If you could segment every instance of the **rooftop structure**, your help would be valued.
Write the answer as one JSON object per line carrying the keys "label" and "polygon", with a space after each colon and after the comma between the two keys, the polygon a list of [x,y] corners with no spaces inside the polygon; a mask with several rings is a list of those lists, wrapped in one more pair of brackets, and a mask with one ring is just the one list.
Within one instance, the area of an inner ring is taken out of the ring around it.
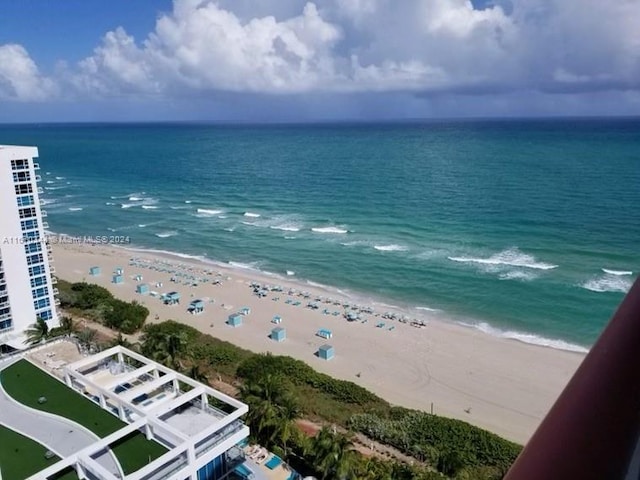
{"label": "rooftop structure", "polygon": [[26,347],[24,332],[40,317],[52,328],[59,325],[56,309],[56,289],[50,248],[46,241],[45,232],[48,226],[44,219],[47,214],[41,207],[39,195],[43,190],[36,184],[40,179],[38,173],[39,165],[32,160],[38,156],[38,149],[34,147],[0,145],[0,242],[0,348],[22,349]]}
{"label": "rooftop structure", "polygon": [[[29,480],[51,479],[73,467],[79,478],[107,480],[155,480],[166,479],[217,480],[227,478],[244,459],[241,449],[236,446],[248,437],[250,431],[240,418],[249,410],[245,404],[121,346],[117,346],[64,366],[64,381],[67,386],[119,419],[123,426],[86,447],[65,456],[61,460],[32,476]],[[106,468],[104,452],[134,435],[141,433],[150,441],[160,445],[167,451],[154,459],[145,457],[141,468],[125,474],[122,468]]]}

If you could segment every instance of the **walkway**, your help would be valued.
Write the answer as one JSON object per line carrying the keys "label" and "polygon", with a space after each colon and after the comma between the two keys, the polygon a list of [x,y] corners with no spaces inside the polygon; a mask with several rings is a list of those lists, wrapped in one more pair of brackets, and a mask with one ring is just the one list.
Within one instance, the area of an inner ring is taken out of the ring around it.
{"label": "walkway", "polygon": [[[19,404],[14,400],[10,398],[0,383],[0,424],[30,437],[58,455],[65,457],[77,452],[95,443],[99,438],[94,434],[80,428],[76,423],[58,416],[54,417],[42,414]],[[108,454],[103,454],[95,460],[115,475],[121,477],[114,454]],[[0,371],[14,362],[0,362]]]}

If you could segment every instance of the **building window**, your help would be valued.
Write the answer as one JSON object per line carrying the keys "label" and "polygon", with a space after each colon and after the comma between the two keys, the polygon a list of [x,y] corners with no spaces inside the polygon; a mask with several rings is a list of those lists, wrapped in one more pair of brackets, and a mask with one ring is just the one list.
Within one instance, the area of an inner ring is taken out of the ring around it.
{"label": "building window", "polygon": [[38,228],[38,224],[37,219],[33,219],[29,220],[25,220],[21,221],[21,228],[23,232],[29,230],[36,229]]}
{"label": "building window", "polygon": [[3,295],[1,296],[0,297],[0,305],[4,305],[4,304],[8,303],[9,297],[8,299],[8,295]]}
{"label": "building window", "polygon": [[47,283],[47,277],[45,276],[40,276],[38,277],[32,278],[30,281],[32,289],[33,288],[38,287]]}
{"label": "building window", "polygon": [[32,265],[36,264],[43,263],[44,259],[43,258],[43,254],[41,253],[37,253],[39,254],[34,254],[27,257],[27,263],[28,265]]}
{"label": "building window", "polygon": [[19,215],[21,219],[26,219],[31,218],[36,216],[36,209],[33,207],[30,207],[26,208],[20,208],[19,211]]}
{"label": "building window", "polygon": [[13,170],[20,170],[27,169],[29,166],[29,161],[26,159],[19,159],[17,160],[11,160],[12,171]]}
{"label": "building window", "polygon": [[34,301],[34,308],[37,310],[51,306],[50,305],[50,300],[47,296],[47,298],[44,298]]}
{"label": "building window", "polygon": [[19,172],[14,172],[13,175],[13,179],[14,183],[24,182],[31,181],[31,179],[29,171],[21,171]]}
{"label": "building window", "polygon": [[41,298],[49,295],[49,291],[47,287],[40,287],[42,288],[37,288],[32,290],[32,298],[35,299]]}
{"label": "building window", "polygon": [[36,243],[29,243],[25,245],[25,253],[28,255],[34,253],[41,252],[42,250],[42,244],[38,242]]}
{"label": "building window", "polygon": [[7,319],[7,320],[0,321],[0,331],[8,329],[12,327],[12,321],[11,319]]}
{"label": "building window", "polygon": [[32,183],[25,183],[23,184],[19,184],[15,185],[15,193],[18,195],[30,194],[33,193],[33,187]]}
{"label": "building window", "polygon": [[51,310],[45,310],[45,311],[38,313],[38,316],[44,320],[49,320],[52,318],[52,314]]}
{"label": "building window", "polygon": [[34,241],[39,240],[39,233],[37,230],[35,231],[26,232],[24,236],[23,235],[23,240],[26,242],[30,242]]}
{"label": "building window", "polygon": [[34,205],[35,203],[34,196],[32,195],[23,195],[17,197],[17,202],[19,207]]}
{"label": "building window", "polygon": [[43,265],[39,266],[29,267],[29,276],[32,277],[40,275],[46,273]]}

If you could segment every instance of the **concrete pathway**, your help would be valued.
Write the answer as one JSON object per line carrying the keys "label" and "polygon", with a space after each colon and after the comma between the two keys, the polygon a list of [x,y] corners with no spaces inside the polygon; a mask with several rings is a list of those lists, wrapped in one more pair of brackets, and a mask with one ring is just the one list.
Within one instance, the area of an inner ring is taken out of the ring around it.
{"label": "concrete pathway", "polygon": [[[93,444],[100,438],[80,427],[74,422],[59,416],[53,417],[45,415],[21,405],[9,397],[0,383],[0,424],[28,436],[59,455],[65,457],[77,452]],[[101,455],[95,460],[119,478],[120,476],[116,458],[112,453],[108,455]],[[9,366],[12,362],[0,362],[0,371]]]}

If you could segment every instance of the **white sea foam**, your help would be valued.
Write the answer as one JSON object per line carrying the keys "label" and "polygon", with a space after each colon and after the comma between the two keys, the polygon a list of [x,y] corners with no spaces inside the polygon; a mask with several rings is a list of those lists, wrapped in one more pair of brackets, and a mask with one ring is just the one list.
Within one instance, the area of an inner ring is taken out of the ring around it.
{"label": "white sea foam", "polygon": [[574,344],[558,339],[550,339],[533,334],[508,330],[501,330],[483,322],[474,325],[464,324],[463,325],[472,327],[484,333],[497,337],[519,341],[525,343],[547,347],[562,350],[583,353],[587,353],[588,349],[583,346]]}
{"label": "white sea foam", "polygon": [[106,202],[105,205],[110,206],[117,205],[113,202]]}
{"label": "white sea foam", "polygon": [[154,234],[158,237],[161,238],[165,238],[172,237],[178,234],[176,231],[164,231],[166,232],[161,232]]}
{"label": "white sea foam", "polygon": [[221,210],[215,209],[211,209],[197,208],[197,213],[202,214],[208,216],[215,216],[220,214],[224,212]]}
{"label": "white sea foam", "polygon": [[255,227],[258,226],[257,224],[252,222],[243,221],[241,222],[243,225]]}
{"label": "white sea foam", "polygon": [[414,308],[417,310],[426,311],[434,313],[440,312],[441,310],[430,307],[424,306],[418,306]]}
{"label": "white sea foam", "polygon": [[233,267],[239,269],[247,270],[260,271],[258,262],[249,263],[245,263],[239,262],[229,261],[228,264]]}
{"label": "white sea foam", "polygon": [[151,205],[142,205],[142,208],[145,209],[157,209],[158,207],[159,206]]}
{"label": "white sea foam", "polygon": [[173,210],[180,210],[189,209],[189,207],[187,206],[170,206],[169,208]]}
{"label": "white sea foam", "polygon": [[624,293],[628,292],[632,285],[632,279],[623,276],[612,274],[606,274],[601,276],[592,278],[580,284],[580,287],[597,293],[612,292],[619,292]]}
{"label": "white sea foam", "polygon": [[224,228],[224,230],[230,232],[234,232],[235,230],[235,228],[231,227],[226,227],[228,228]]}
{"label": "white sea foam", "polygon": [[290,270],[286,270],[287,277],[288,276],[294,276],[295,274],[295,272]]}
{"label": "white sea foam", "polygon": [[256,213],[249,212],[245,212],[244,215],[246,217],[257,218],[261,216],[260,214]]}
{"label": "white sea foam", "polygon": [[223,215],[218,215],[217,219],[218,218],[220,219],[224,219],[228,218],[227,216]]}
{"label": "white sea foam", "polygon": [[611,275],[620,276],[629,276],[633,274],[633,272],[631,271],[624,271],[614,270],[603,268],[602,269],[603,272]]}
{"label": "white sea foam", "polygon": [[131,196],[127,198],[129,199],[127,200],[132,201],[142,201],[145,199],[142,197],[135,196]]}
{"label": "white sea foam", "polygon": [[138,224],[138,227],[140,228],[144,228],[148,225],[144,224]]}
{"label": "white sea foam", "polygon": [[295,225],[296,224],[281,224],[277,225],[271,225],[269,228],[277,230],[292,232],[296,232],[300,231],[300,227]]}
{"label": "white sea foam", "polygon": [[46,175],[51,175],[51,172],[45,172]]}
{"label": "white sea foam", "polygon": [[295,239],[298,237],[294,236],[285,236],[284,239],[291,240],[291,239]]}
{"label": "white sea foam", "polygon": [[530,281],[538,278],[538,274],[532,271],[528,270],[520,270],[516,269],[510,270],[499,274],[499,280],[511,280]]}
{"label": "white sea foam", "polygon": [[123,204],[125,203],[121,204],[121,208],[126,209],[136,206],[138,205],[136,204],[132,204],[134,203],[128,204]]}
{"label": "white sea foam", "polygon": [[514,247],[495,254],[487,258],[465,257],[455,257],[449,256],[448,259],[452,261],[466,263],[471,263],[494,266],[507,266],[543,270],[550,270],[559,267],[557,265],[536,261],[535,257],[521,252],[518,248]]}
{"label": "white sea foam", "polygon": [[407,247],[400,245],[394,244],[390,244],[388,245],[374,245],[373,248],[380,251],[386,251],[390,252],[395,251],[406,251]]}
{"label": "white sea foam", "polygon": [[190,200],[185,200],[184,203],[189,204],[193,202]]}
{"label": "white sea foam", "polygon": [[46,183],[49,184],[53,184],[56,182],[52,180],[47,180]]}
{"label": "white sea foam", "polygon": [[55,179],[58,180],[62,180],[66,179],[66,177],[60,176],[56,176]]}
{"label": "white sea foam", "polygon": [[334,226],[327,226],[325,227],[315,227],[311,228],[312,231],[316,233],[327,234],[344,234],[348,233],[348,230],[346,229]]}
{"label": "white sea foam", "polygon": [[82,211],[83,209],[83,207],[68,207],[68,210],[71,211]]}

